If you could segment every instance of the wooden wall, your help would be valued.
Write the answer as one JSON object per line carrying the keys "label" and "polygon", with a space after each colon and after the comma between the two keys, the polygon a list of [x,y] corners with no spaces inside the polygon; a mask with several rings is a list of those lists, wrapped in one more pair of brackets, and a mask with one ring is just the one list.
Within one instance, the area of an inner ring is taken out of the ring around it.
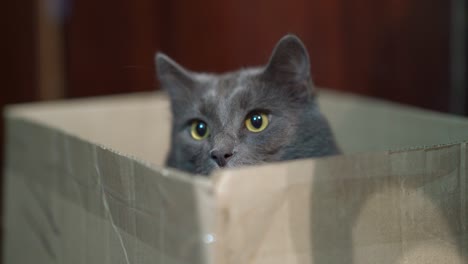
{"label": "wooden wall", "polygon": [[142,0],[138,1],[108,0],[99,1],[82,0],[74,2],[71,15],[65,28],[67,46],[68,78],[66,95],[72,97],[136,91],[153,89],[155,85],[153,58],[155,51],[162,50],[190,69],[208,71],[223,71],[254,64],[261,64],[266,61],[276,41],[286,33],[295,33],[303,39],[310,52],[313,75],[317,84],[339,90],[349,91],[442,111],[448,111],[450,81],[449,70],[449,56],[450,8],[449,1],[423,0],[400,1],[346,0],[309,1],[305,0],[280,1],[276,0],[228,0],[224,1],[208,0],[194,1]]}

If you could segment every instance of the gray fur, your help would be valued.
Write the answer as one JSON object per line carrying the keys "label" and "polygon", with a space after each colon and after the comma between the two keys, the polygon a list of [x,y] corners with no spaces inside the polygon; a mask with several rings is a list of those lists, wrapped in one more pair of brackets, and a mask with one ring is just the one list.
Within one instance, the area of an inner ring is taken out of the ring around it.
{"label": "gray fur", "polygon": [[[267,65],[263,67],[246,69],[222,74],[206,74],[192,72],[182,67],[165,55],[158,53],[156,57],[156,66],[159,79],[163,88],[167,90],[171,98],[172,120],[172,129],[171,144],[166,163],[168,166],[193,173],[208,174],[222,165],[232,167],[295,159],[333,155],[339,153],[330,128],[325,118],[319,111],[315,96],[315,90],[310,75],[310,65],[307,52],[301,41],[293,35],[287,35],[278,42]],[[268,111],[269,126],[263,132],[253,133],[245,129],[245,118],[251,111],[258,109]],[[190,122],[194,119],[200,119],[207,123],[211,132],[207,139],[195,141],[190,134]],[[225,163],[218,163],[213,157],[213,153],[233,153]]]}

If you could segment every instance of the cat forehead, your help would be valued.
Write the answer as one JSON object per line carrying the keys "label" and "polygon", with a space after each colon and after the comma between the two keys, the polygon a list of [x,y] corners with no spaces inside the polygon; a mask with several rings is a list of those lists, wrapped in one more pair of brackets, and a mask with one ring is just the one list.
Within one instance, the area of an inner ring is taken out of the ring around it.
{"label": "cat forehead", "polygon": [[211,118],[220,120],[221,123],[225,123],[221,120],[228,120],[241,113],[238,111],[248,107],[253,103],[255,95],[255,87],[258,86],[257,81],[261,69],[253,68],[255,69],[245,69],[240,71],[227,73],[218,75],[207,75],[203,74],[198,76],[197,80],[202,83],[203,88],[201,90],[202,92],[198,95],[198,99],[195,103],[197,112],[203,115]]}
{"label": "cat forehead", "polygon": [[239,92],[246,89],[248,85],[254,83],[262,71],[262,68],[250,68],[233,72],[229,72],[221,74],[197,74],[196,79],[200,82],[205,84],[206,86],[204,90],[204,97],[213,97],[218,100],[222,98],[232,97]]}

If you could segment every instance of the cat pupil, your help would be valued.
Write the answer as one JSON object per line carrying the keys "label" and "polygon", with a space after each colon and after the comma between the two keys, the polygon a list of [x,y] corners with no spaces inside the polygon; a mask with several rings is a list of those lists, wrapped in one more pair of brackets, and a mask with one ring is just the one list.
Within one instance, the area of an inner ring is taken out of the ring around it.
{"label": "cat pupil", "polygon": [[196,132],[199,134],[197,135],[204,136],[206,134],[207,130],[206,124],[203,122],[199,121],[199,122],[196,127]]}
{"label": "cat pupil", "polygon": [[257,129],[259,129],[262,125],[263,121],[262,120],[262,116],[258,114],[256,114],[251,117],[251,122],[252,126],[256,128]]}

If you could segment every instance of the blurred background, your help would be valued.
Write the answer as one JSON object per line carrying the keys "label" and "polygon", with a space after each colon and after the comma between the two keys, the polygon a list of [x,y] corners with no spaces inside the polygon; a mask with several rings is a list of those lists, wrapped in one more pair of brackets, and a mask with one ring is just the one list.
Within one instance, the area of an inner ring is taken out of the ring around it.
{"label": "blurred background", "polygon": [[[0,99],[0,106],[13,103],[39,101],[145,91],[158,89],[153,62],[155,51],[162,51],[192,70],[217,72],[266,63],[274,45],[286,33],[296,33],[306,44],[311,58],[313,79],[318,86],[375,97],[433,110],[463,115],[468,114],[468,96],[466,79],[467,45],[467,6],[464,0],[290,0],[286,1],[272,0],[201,0],[197,1],[145,0],[132,1],[116,0],[25,0],[21,1],[6,1],[2,2],[1,75],[2,85]],[[0,132],[3,139],[3,121]]]}

